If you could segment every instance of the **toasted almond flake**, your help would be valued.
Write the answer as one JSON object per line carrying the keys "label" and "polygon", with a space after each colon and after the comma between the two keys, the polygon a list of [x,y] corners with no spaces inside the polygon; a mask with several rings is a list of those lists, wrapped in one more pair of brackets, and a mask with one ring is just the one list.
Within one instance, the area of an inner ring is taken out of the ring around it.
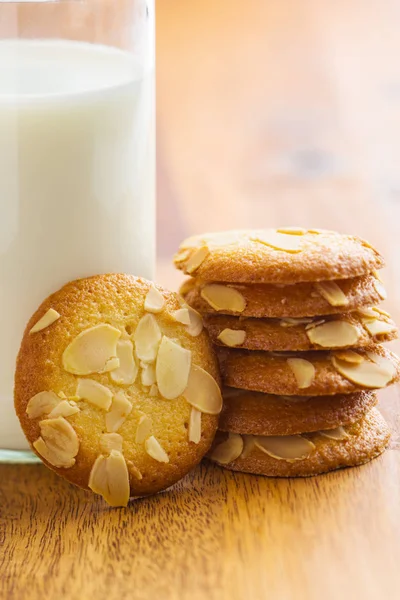
{"label": "toasted almond flake", "polygon": [[156,380],[160,394],[165,398],[169,400],[175,399],[182,394],[187,387],[191,364],[191,352],[185,349],[166,336],[163,336],[158,353],[156,364]]}
{"label": "toasted almond flake", "polygon": [[158,441],[154,436],[150,436],[145,442],[145,449],[148,455],[157,461],[163,463],[169,463],[169,458],[167,454]]}
{"label": "toasted almond flake", "polygon": [[31,328],[30,333],[31,334],[38,332],[48,327],[58,320],[61,315],[54,309],[50,308],[39,320],[35,325]]}
{"label": "toasted almond flake", "polygon": [[136,443],[142,443],[151,436],[152,428],[153,427],[152,420],[148,415],[142,415],[139,419],[136,435],[135,439]]}
{"label": "toasted almond flake", "polygon": [[121,334],[119,330],[107,324],[100,324],[81,332],[68,346],[65,350],[63,354],[62,360],[65,371],[77,375],[87,375],[104,370],[108,360],[116,356],[116,346]]}
{"label": "toasted almond flake", "polygon": [[307,335],[311,343],[324,348],[330,348],[351,346],[355,346],[360,336],[359,328],[347,321],[337,320],[333,320],[313,328],[307,331]]}
{"label": "toasted almond flake", "polygon": [[75,403],[72,403],[67,400],[63,400],[48,414],[48,418],[55,418],[60,416],[66,418],[67,418],[81,411],[80,410]]}
{"label": "toasted almond flake", "polygon": [[223,402],[220,388],[215,380],[207,371],[196,365],[192,365],[187,386],[183,394],[186,400],[195,408],[203,413],[215,415],[221,413]]}
{"label": "toasted almond flake", "polygon": [[41,456],[54,466],[60,468],[71,468],[75,463],[75,457],[79,450],[79,441],[76,432],[68,421],[62,417],[56,417],[58,418],[42,420],[39,424],[41,435],[33,444],[33,446]]}
{"label": "toasted almond flake", "polygon": [[188,247],[187,249],[183,249],[178,252],[174,257],[174,261],[175,263],[179,263],[186,262],[186,260],[190,257],[191,251]]}
{"label": "toasted almond flake", "polygon": [[377,319],[363,319],[363,324],[366,329],[371,336],[375,336],[382,335],[390,333],[397,331],[397,326],[393,323],[388,323],[385,321]]}
{"label": "toasted almond flake", "polygon": [[313,318],[293,318],[285,317],[287,318],[282,318],[280,321],[280,326],[285,327],[293,327],[297,326],[304,325],[312,324],[313,320]]}
{"label": "toasted almond flake", "polygon": [[141,381],[142,385],[147,386],[152,386],[156,381],[156,373],[155,366],[152,364],[148,364],[142,369],[141,374]]}
{"label": "toasted almond flake", "polygon": [[329,439],[335,440],[339,440],[339,441],[348,439],[350,437],[349,435],[343,426],[339,426],[336,428],[327,430],[323,430],[319,431],[319,434]]}
{"label": "toasted almond flake", "polygon": [[295,377],[299,389],[303,389],[307,388],[311,386],[314,380],[315,374],[315,369],[314,365],[310,362],[304,359],[298,358],[288,358],[287,362]]}
{"label": "toasted almond flake", "polygon": [[144,304],[144,309],[149,312],[154,313],[160,313],[163,309],[165,304],[165,300],[163,296],[153,283],[152,283],[146,296]]}
{"label": "toasted almond flake", "polygon": [[40,392],[31,398],[28,403],[26,409],[27,416],[31,419],[35,419],[42,416],[50,413],[61,401],[58,395],[51,391],[44,391]]}
{"label": "toasted almond flake", "polygon": [[115,357],[112,357],[106,361],[106,363],[103,369],[98,372],[101,374],[111,372],[120,367],[120,362],[119,358]]}
{"label": "toasted almond flake", "polygon": [[279,460],[284,460],[291,463],[296,461],[305,459],[315,450],[315,446],[312,442],[300,435],[293,435],[291,436],[257,436],[255,440],[255,444],[258,449],[272,457]]}
{"label": "toasted almond flake", "polygon": [[187,332],[193,337],[197,337],[202,332],[203,328],[203,321],[201,316],[198,312],[191,308],[189,308],[189,315],[190,323],[187,328]]}
{"label": "toasted almond flake", "polygon": [[152,384],[150,388],[149,395],[151,397],[157,397],[159,394],[158,386],[156,384]]}
{"label": "toasted almond flake", "polygon": [[385,365],[376,364],[376,363],[364,360],[361,364],[350,363],[340,360],[333,356],[332,358],[332,362],[337,371],[344,377],[355,384],[368,388],[374,389],[382,388],[392,381],[393,377],[393,371],[388,369]]}
{"label": "toasted almond flake", "polygon": [[201,412],[196,409],[197,408],[192,407],[190,415],[189,424],[189,441],[198,444],[201,439]]}
{"label": "toasted almond flake", "polygon": [[246,331],[242,330],[235,330],[226,328],[218,335],[218,339],[225,345],[230,347],[234,347],[239,346],[243,344],[246,338]]}
{"label": "toasted almond flake", "polygon": [[60,398],[64,399],[68,399],[66,395],[63,391],[61,391],[57,394]]}
{"label": "toasted almond flake", "polygon": [[372,307],[372,310],[377,313],[381,315],[385,316],[389,318],[391,318],[391,315],[386,311],[380,307]]}
{"label": "toasted almond flake", "polygon": [[208,246],[204,245],[194,251],[188,261],[187,261],[185,269],[186,273],[191,274],[198,269],[210,253]]}
{"label": "toasted almond flake", "polygon": [[339,351],[335,351],[334,356],[340,360],[342,360],[346,362],[358,364],[362,363],[364,361],[364,357],[358,353],[354,351],[349,349],[350,350]]}
{"label": "toasted almond flake", "polygon": [[285,228],[282,228],[275,230],[279,233],[281,233],[289,235],[305,235],[307,232],[307,230],[303,228],[289,227]]}
{"label": "toasted almond flake", "polygon": [[302,251],[303,240],[301,236],[294,235],[286,233],[281,233],[273,229],[269,230],[263,230],[258,232],[250,238],[251,240],[273,248],[274,250],[283,251],[290,253],[296,253]]}
{"label": "toasted almond flake", "polygon": [[246,301],[242,294],[234,288],[219,284],[206,284],[201,290],[201,296],[215,311],[227,310],[231,312],[240,313],[244,311],[246,306]]}
{"label": "toasted almond flake", "polygon": [[213,450],[210,456],[209,455],[210,459],[218,463],[223,465],[228,464],[239,458],[242,453],[244,444],[242,436],[238,434],[234,433],[229,433],[228,438],[224,441],[216,446]]}
{"label": "toasted almond flake", "polygon": [[130,495],[129,474],[125,460],[121,452],[115,450],[111,450],[110,455],[106,457],[102,455],[98,456],[93,466],[90,474],[88,486],[93,491],[102,496],[109,505],[115,507],[120,507],[127,506]]}
{"label": "toasted almond flake", "polygon": [[362,308],[362,307],[357,309],[357,313],[362,316],[365,317],[375,319],[377,318],[377,315],[375,309],[372,307],[368,307]]}
{"label": "toasted almond flake", "polygon": [[139,469],[135,466],[133,462],[129,460],[126,460],[126,463],[130,474],[135,477],[139,481],[143,479],[143,477]]}
{"label": "toasted almond flake", "polygon": [[112,393],[110,389],[96,381],[91,379],[79,379],[76,391],[76,396],[80,399],[84,400],[102,409],[107,410],[110,408],[112,401]]}
{"label": "toasted almond flake", "polygon": [[378,365],[388,372],[394,377],[397,371],[395,364],[393,364],[391,360],[385,357],[375,353],[369,351],[369,352],[366,353],[368,358],[374,363]]}
{"label": "toasted almond flake", "polygon": [[117,433],[105,433],[100,436],[100,448],[103,454],[109,454],[113,450],[120,452],[122,452],[123,444],[123,439],[121,435]]}
{"label": "toasted almond flake", "polygon": [[129,340],[119,340],[117,344],[116,351],[119,362],[119,367],[110,372],[110,376],[113,381],[119,385],[130,385],[134,383],[136,379],[138,371],[138,366],[137,366],[133,351],[133,343]]}
{"label": "toasted almond flake", "polygon": [[383,283],[383,279],[382,279],[381,275],[378,270],[373,270],[371,273],[372,275],[382,283]]}
{"label": "toasted almond flake", "polygon": [[106,415],[106,426],[107,432],[117,432],[119,429],[121,427],[132,410],[132,403],[128,400],[123,392],[118,392],[114,397],[112,403],[110,411]]}
{"label": "toasted almond flake", "polygon": [[325,323],[325,319],[319,319],[321,320],[316,320],[310,323],[305,326],[305,330],[308,331]]}
{"label": "toasted almond flake", "polygon": [[350,302],[337,283],[333,281],[327,281],[325,282],[319,282],[315,283],[315,287],[319,294],[332,306],[345,306]]}
{"label": "toasted almond flake", "polygon": [[377,279],[375,279],[374,282],[374,286],[377,293],[382,300],[384,300],[387,298],[387,294],[385,289],[382,283]]}
{"label": "toasted almond flake", "polygon": [[152,314],[146,314],[139,322],[135,331],[134,335],[136,354],[139,359],[150,363],[156,359],[158,350],[162,335],[156,319]]}
{"label": "toasted almond flake", "polygon": [[186,325],[190,325],[190,319],[189,312],[188,308],[182,308],[175,311],[172,316],[173,316],[174,320],[175,320],[180,323]]}
{"label": "toasted almond flake", "polygon": [[245,459],[246,458],[251,454],[256,446],[255,445],[255,436],[251,435],[244,435],[242,436],[244,444],[243,450],[241,454],[241,458]]}

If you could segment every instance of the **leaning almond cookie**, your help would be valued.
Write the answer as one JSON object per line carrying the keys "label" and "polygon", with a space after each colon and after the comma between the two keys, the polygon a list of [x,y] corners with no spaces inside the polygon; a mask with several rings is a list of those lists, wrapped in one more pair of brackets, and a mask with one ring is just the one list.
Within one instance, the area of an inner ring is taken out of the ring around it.
{"label": "leaning almond cookie", "polygon": [[204,316],[204,322],[213,343],[220,346],[237,347],[253,350],[278,351],[302,351],[322,349],[334,349],[356,347],[366,347],[378,342],[385,342],[395,339],[398,331],[394,322],[387,314],[383,314],[377,307],[360,312],[356,311],[351,313],[321,317],[269,319],[242,318],[226,315],[208,315]]}
{"label": "leaning almond cookie", "polygon": [[[202,328],[201,318],[175,294],[145,280],[122,274],[109,274],[71,282],[44,301],[27,325],[18,357],[15,381],[15,407],[23,429],[34,451],[54,470],[72,483],[100,494],[113,506],[125,506],[130,497],[155,493],[168,487],[180,479],[201,460],[212,442],[222,406],[217,362],[207,334]],[[51,318],[42,319],[51,311]]]}
{"label": "leaning almond cookie", "polygon": [[379,345],[375,345],[369,350],[342,350],[330,352],[324,351],[276,353],[241,350],[237,349],[217,348],[223,381],[226,386],[278,395],[295,395],[316,396],[353,393],[365,389],[376,389],[383,388],[400,379],[400,362],[397,356]]}
{"label": "leaning almond cookie", "polygon": [[198,235],[183,241],[174,260],[176,267],[189,275],[198,277],[205,281],[261,283],[293,283],[351,278],[365,275],[384,266],[384,260],[376,250],[366,242],[357,237],[329,231],[295,228],[231,231]]}
{"label": "leaning almond cookie", "polygon": [[373,274],[351,279],[310,283],[299,283],[291,285],[265,284],[250,284],[211,282],[206,282],[195,279],[190,279],[184,282],[179,291],[187,303],[202,314],[229,314],[242,317],[271,318],[286,318],[312,317],[353,311],[370,307],[380,303],[387,296],[382,284]]}
{"label": "leaning almond cookie", "polygon": [[305,431],[311,432],[323,429],[333,429],[341,425],[347,425],[359,420],[377,404],[377,397],[375,392],[367,391],[327,396],[280,396],[231,388],[223,388],[224,405],[219,424],[219,430],[227,432],[267,436],[276,435],[290,435],[299,434]]}
{"label": "leaning almond cookie", "polygon": [[319,432],[290,436],[259,436],[232,434],[218,432],[211,451],[206,457],[230,470],[274,477],[296,477],[313,476],[344,467],[350,467],[363,464],[380,455],[389,444],[390,434],[387,424],[377,409],[372,409],[364,418],[353,424]]}

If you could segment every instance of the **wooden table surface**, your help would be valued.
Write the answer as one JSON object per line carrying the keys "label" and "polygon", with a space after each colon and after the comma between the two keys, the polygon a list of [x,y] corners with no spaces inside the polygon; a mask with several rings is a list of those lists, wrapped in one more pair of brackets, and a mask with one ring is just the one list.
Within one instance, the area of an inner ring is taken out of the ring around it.
{"label": "wooden table surface", "polygon": [[[400,177],[400,70],[399,5],[388,0],[158,0],[158,179],[159,281],[175,287],[180,279],[169,264],[180,238],[198,231],[252,226],[301,225],[337,229],[362,235],[377,245],[387,256],[386,282],[390,297],[387,304],[399,321],[400,277],[399,257]],[[0,466],[0,600],[136,600],[157,598],[164,600],[321,600],[392,600],[400,598],[400,400],[396,387],[381,393],[381,408],[393,429],[393,442],[384,456],[361,468],[345,470],[312,479],[280,480],[237,474],[204,464],[168,492],[132,503],[127,509],[109,509],[101,500],[66,483],[42,466]]]}

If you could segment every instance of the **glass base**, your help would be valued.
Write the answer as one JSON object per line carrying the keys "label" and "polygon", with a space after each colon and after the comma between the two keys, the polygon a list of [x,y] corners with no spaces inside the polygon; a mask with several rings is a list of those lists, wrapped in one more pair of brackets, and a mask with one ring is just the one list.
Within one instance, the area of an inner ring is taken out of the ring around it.
{"label": "glass base", "polygon": [[0,449],[0,464],[33,464],[42,462],[35,454],[29,450],[10,450]]}

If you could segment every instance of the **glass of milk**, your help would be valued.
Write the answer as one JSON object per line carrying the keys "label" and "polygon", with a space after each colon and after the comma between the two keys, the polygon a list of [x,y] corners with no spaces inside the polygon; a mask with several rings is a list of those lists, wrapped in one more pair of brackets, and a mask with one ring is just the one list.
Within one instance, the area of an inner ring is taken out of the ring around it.
{"label": "glass of milk", "polygon": [[154,0],[52,0],[8,2],[1,0],[0,5],[0,312],[0,460],[19,461],[33,457],[14,413],[13,402],[13,383],[15,362],[24,328],[31,315],[45,298],[70,280],[99,273],[124,272],[148,278],[154,277],[155,255],[155,160],[154,137]]}

